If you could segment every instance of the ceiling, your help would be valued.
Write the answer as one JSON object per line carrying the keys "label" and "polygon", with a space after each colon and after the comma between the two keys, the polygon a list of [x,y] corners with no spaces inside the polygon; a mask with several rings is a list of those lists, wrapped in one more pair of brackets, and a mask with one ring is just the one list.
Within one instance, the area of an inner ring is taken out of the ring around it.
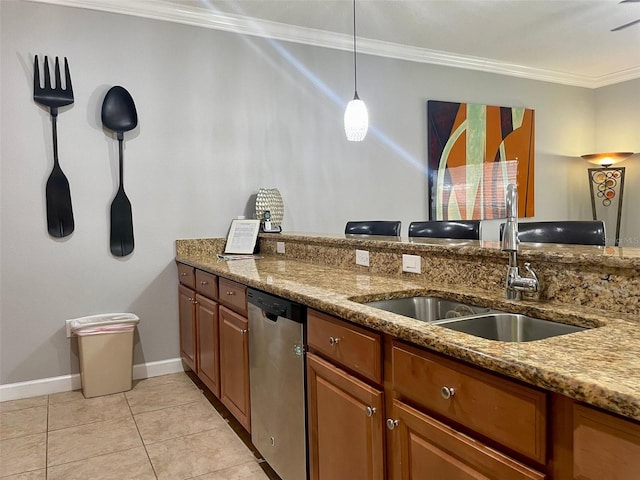
{"label": "ceiling", "polygon": [[[500,73],[586,87],[595,88],[640,77],[640,23],[613,33],[611,29],[640,19],[640,1],[631,0],[621,3],[617,0],[357,0],[358,52]],[[353,7],[351,0],[130,0],[123,2],[108,0],[35,0],[51,3],[72,5],[175,21],[345,50],[352,49]],[[113,4],[127,5],[126,9],[117,7]]]}

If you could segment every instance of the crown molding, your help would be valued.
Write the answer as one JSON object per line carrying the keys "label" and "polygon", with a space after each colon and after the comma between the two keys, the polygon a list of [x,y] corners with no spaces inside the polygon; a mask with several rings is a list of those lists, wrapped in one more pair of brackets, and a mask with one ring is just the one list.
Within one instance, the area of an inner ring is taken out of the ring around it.
{"label": "crown molding", "polygon": [[[209,9],[184,4],[180,5],[164,0],[26,0],[24,1],[87,9],[134,16],[195,26],[332,49],[348,51],[352,51],[352,36],[302,27],[232,14],[216,12]],[[433,50],[358,37],[358,49],[359,53],[396,59],[479,71],[567,85],[594,89],[634,79],[640,78],[640,67],[630,69],[601,76],[585,76],[534,68],[478,57],[459,55]]]}

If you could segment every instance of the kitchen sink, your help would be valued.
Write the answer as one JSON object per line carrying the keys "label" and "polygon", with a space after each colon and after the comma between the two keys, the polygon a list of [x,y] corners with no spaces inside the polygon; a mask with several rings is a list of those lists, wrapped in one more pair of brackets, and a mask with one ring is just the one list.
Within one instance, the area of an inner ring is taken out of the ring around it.
{"label": "kitchen sink", "polygon": [[528,342],[585,330],[588,328],[534,318],[519,314],[501,313],[492,313],[470,317],[436,322],[440,326],[487,339],[508,342]]}
{"label": "kitchen sink", "polygon": [[490,312],[489,308],[475,306],[462,303],[429,296],[417,296],[377,301],[364,303],[365,305],[380,309],[426,322],[431,322],[443,319],[449,319],[481,314]]}

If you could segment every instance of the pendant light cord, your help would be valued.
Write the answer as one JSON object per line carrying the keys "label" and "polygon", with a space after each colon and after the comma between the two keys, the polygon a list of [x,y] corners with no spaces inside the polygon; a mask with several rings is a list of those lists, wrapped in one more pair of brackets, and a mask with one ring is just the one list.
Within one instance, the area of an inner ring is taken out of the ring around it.
{"label": "pendant light cord", "polygon": [[356,48],[356,0],[353,0],[353,37],[354,59],[354,90],[355,94],[354,98],[358,99],[357,88],[357,71]]}

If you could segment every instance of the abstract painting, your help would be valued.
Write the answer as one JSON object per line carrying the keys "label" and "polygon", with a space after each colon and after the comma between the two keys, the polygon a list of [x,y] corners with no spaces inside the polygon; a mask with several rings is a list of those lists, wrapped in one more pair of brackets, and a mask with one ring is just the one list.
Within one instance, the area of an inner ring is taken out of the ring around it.
{"label": "abstract painting", "polygon": [[518,213],[520,217],[534,216],[534,110],[520,107],[506,107],[436,101],[427,101],[428,125],[429,212],[431,220],[460,220],[505,218],[506,214],[504,198],[507,184],[514,183],[518,184]]}

